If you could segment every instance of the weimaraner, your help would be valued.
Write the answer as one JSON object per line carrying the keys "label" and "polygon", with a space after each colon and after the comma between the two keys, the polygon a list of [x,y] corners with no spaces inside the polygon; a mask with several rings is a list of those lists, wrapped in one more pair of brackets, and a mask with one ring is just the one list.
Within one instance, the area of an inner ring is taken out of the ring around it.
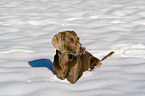
{"label": "weimaraner", "polygon": [[83,45],[79,42],[79,37],[77,35],[74,31],[62,31],[64,32],[60,32],[53,37],[52,42],[53,45],[56,49],[56,55],[54,56],[54,60],[53,65],[54,73],[58,78],[63,80],[63,79],[67,78],[68,81],[73,84],[74,83],[82,76],[83,72],[89,70],[93,70],[94,68],[94,66],[100,66],[102,61],[113,54],[115,52],[111,52],[101,60],[100,60],[85,50],[87,48],[81,46]]}

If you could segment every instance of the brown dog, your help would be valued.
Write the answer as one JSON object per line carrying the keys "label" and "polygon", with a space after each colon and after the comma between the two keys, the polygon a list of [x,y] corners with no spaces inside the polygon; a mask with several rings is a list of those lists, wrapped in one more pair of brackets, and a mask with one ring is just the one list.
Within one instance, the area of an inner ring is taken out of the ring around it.
{"label": "brown dog", "polygon": [[[74,83],[82,76],[83,72],[88,70],[91,69],[91,70],[94,69],[94,66],[100,66],[101,64],[101,60],[99,60],[99,59],[90,54],[89,52],[85,51],[85,49],[79,41],[79,37],[77,35],[74,31],[63,31],[65,32],[60,32],[53,37],[52,42],[53,45],[56,49],[56,55],[54,56],[54,60],[53,65],[54,73],[58,78],[63,80],[63,79],[67,78],[67,79],[70,83]],[[110,53],[102,59],[103,60],[108,57],[112,55],[115,52],[112,52]]]}

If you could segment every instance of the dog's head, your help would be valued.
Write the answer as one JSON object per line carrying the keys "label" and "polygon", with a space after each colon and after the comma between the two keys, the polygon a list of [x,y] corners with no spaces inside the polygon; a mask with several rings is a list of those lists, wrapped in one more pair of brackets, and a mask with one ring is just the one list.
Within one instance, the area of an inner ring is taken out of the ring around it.
{"label": "dog's head", "polygon": [[82,45],[79,41],[79,37],[77,35],[74,31],[62,31],[64,32],[60,32],[53,37],[52,42],[53,46],[62,53],[67,52],[71,52],[69,53],[76,54],[77,55],[85,52],[85,48],[83,47],[82,46]]}

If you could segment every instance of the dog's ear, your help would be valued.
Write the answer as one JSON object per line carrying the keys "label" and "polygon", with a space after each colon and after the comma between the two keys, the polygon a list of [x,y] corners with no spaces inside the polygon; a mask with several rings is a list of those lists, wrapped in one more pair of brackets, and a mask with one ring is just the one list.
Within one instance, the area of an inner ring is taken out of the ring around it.
{"label": "dog's ear", "polygon": [[62,53],[63,53],[64,49],[64,44],[63,35],[61,33],[60,31],[60,33],[55,35],[52,40],[52,43],[54,47]]}

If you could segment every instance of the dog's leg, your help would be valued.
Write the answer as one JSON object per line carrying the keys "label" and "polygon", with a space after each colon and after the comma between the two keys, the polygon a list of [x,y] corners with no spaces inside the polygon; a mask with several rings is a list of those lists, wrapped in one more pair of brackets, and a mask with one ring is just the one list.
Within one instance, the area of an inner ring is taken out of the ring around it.
{"label": "dog's leg", "polygon": [[68,72],[66,77],[69,82],[73,84],[74,83],[80,78],[79,73],[80,73],[81,65],[82,67],[81,62],[80,56],[77,56],[77,60],[75,64],[74,62],[74,65],[70,68],[69,72]]}
{"label": "dog's leg", "polygon": [[90,59],[90,70],[93,70],[94,68],[94,66],[98,66],[102,65],[101,60],[98,60],[100,59],[93,57],[95,56],[91,56]]}
{"label": "dog's leg", "polygon": [[59,57],[58,50],[56,50],[56,55],[54,57],[53,68],[53,72],[58,78],[62,80],[65,79],[65,75],[66,75],[64,72],[63,67],[62,69],[61,63],[59,59],[61,59]]}

